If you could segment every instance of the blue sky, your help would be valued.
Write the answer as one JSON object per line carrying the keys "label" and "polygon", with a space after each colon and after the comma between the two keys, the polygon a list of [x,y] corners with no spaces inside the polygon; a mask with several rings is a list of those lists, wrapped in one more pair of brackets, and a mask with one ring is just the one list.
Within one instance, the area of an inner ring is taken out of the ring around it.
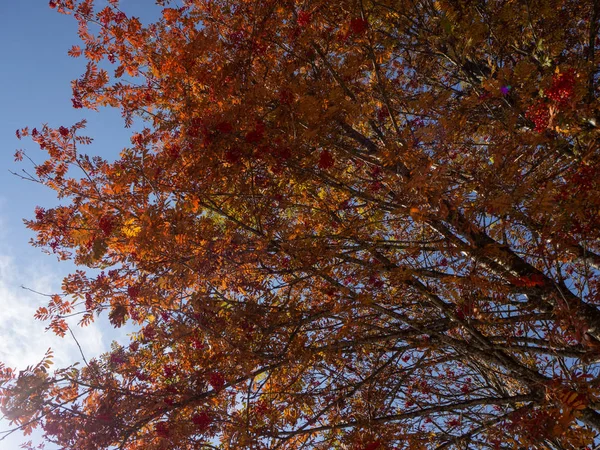
{"label": "blue sky", "polygon": [[[83,73],[85,60],[71,58],[66,54],[69,48],[78,42],[76,21],[49,8],[47,0],[0,1],[0,52],[3,63],[0,72],[0,305],[0,360],[13,367],[24,368],[39,361],[49,346],[55,351],[55,367],[63,367],[80,359],[76,345],[71,338],[58,339],[49,332],[44,332],[45,324],[33,319],[34,310],[46,302],[43,297],[21,287],[25,286],[38,292],[51,293],[59,292],[62,278],[74,268],[70,263],[58,263],[54,256],[44,254],[27,243],[33,235],[24,227],[22,219],[32,217],[36,205],[47,207],[57,203],[51,190],[23,180],[9,173],[32,168],[27,163],[14,163],[14,151],[22,147],[35,161],[42,162],[45,154],[28,140],[17,141],[14,130],[25,126],[40,127],[44,122],[54,127],[71,125],[84,118],[88,120],[87,135],[94,137],[94,143],[86,149],[86,153],[97,154],[113,159],[129,142],[130,131],[125,129],[119,111],[103,110],[96,112],[72,109],[70,81]],[[118,333],[111,329],[106,320],[100,320],[90,327],[74,329],[88,359],[107,350],[112,339],[123,340],[123,331]],[[122,0],[122,9],[126,12],[147,17],[153,9],[151,0]],[[41,441],[38,433],[25,439],[19,433],[15,433],[0,443],[0,450],[18,449],[21,442],[30,438],[36,443]],[[0,419],[0,431],[8,429],[8,424]]]}

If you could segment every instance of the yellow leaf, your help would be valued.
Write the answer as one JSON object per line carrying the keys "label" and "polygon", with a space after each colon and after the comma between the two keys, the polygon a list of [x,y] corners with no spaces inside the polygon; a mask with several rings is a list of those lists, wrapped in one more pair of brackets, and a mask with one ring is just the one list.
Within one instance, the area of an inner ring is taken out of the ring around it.
{"label": "yellow leaf", "polygon": [[74,230],[71,234],[71,236],[75,244],[80,245],[85,244],[90,240],[91,234],[89,230],[81,229],[77,229],[79,230]]}
{"label": "yellow leaf", "polygon": [[123,234],[128,237],[134,237],[138,235],[141,230],[141,227],[139,226],[134,218],[131,218],[126,221],[125,222],[123,229]]}

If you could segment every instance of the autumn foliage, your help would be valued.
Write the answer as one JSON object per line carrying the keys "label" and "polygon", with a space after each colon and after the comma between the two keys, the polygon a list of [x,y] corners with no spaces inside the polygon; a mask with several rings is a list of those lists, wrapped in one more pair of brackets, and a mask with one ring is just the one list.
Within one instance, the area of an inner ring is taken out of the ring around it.
{"label": "autumn foliage", "polygon": [[4,413],[19,427],[41,427],[47,439],[67,449],[472,449],[555,449],[592,448],[600,431],[600,121],[597,55],[600,3],[571,0],[503,1],[409,0],[211,0],[161,1],[162,15],[149,26],[119,8],[118,1],[52,0],[50,6],[77,19],[82,43],[69,51],[88,60],[86,72],[72,84],[74,108],[120,107],[126,126],[141,124],[116,162],[85,154],[84,123],[18,130],[19,137],[29,136],[47,155],[30,178],[55,190],[63,206],[37,209],[27,226],[36,232],[35,245],[82,266],[36,315],[59,334],[68,333],[66,315],[80,313],[83,327],[103,312],[117,328],[129,322],[139,328],[133,338],[83,366],[49,371],[49,358],[21,373],[3,367],[1,399]]}

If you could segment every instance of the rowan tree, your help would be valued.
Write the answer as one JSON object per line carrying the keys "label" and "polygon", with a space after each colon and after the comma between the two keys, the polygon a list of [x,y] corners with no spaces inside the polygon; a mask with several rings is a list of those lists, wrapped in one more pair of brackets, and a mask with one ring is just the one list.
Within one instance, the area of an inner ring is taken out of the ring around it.
{"label": "rowan tree", "polygon": [[77,19],[82,43],[69,51],[88,60],[84,76],[72,82],[74,108],[120,107],[127,127],[137,120],[144,124],[115,162],[85,154],[84,124],[19,130],[49,155],[30,178],[55,190],[62,203],[53,208],[38,207],[26,225],[37,233],[34,244],[83,268],[64,279],[62,291],[36,314],[61,336],[69,330],[64,317],[80,313],[82,327],[104,312],[116,328],[130,322],[140,328],[129,343],[115,344],[111,351],[84,364],[49,372],[49,358],[23,372],[3,368],[1,399],[5,415],[26,430],[41,426],[47,440],[67,449],[435,449],[592,448],[600,431],[600,179],[598,58],[600,2],[576,0],[337,0],[161,0],[162,16],[147,26],[120,8],[118,0],[51,0],[50,6]]}

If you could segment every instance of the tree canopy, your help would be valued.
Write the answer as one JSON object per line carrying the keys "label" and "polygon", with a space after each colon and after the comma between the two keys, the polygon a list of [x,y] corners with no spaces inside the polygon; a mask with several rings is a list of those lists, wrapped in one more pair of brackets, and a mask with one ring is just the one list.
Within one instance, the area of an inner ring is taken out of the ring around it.
{"label": "tree canopy", "polygon": [[72,83],[74,108],[119,107],[126,125],[142,123],[116,161],[85,153],[84,122],[18,130],[18,137],[29,136],[47,155],[29,178],[56,191],[61,206],[37,209],[26,225],[37,233],[33,244],[81,266],[35,315],[61,336],[68,332],[65,316],[80,314],[82,327],[104,312],[116,328],[131,323],[139,328],[131,340],[82,365],[50,371],[50,357],[22,372],[2,367],[0,396],[5,416],[27,430],[40,426],[47,440],[67,449],[499,449],[589,449],[600,441],[600,121],[597,54],[600,2],[575,0],[161,0],[162,15],[149,26],[120,8],[118,0],[51,0],[50,6],[77,19],[82,46],[73,46],[69,54],[87,59],[86,73]]}

